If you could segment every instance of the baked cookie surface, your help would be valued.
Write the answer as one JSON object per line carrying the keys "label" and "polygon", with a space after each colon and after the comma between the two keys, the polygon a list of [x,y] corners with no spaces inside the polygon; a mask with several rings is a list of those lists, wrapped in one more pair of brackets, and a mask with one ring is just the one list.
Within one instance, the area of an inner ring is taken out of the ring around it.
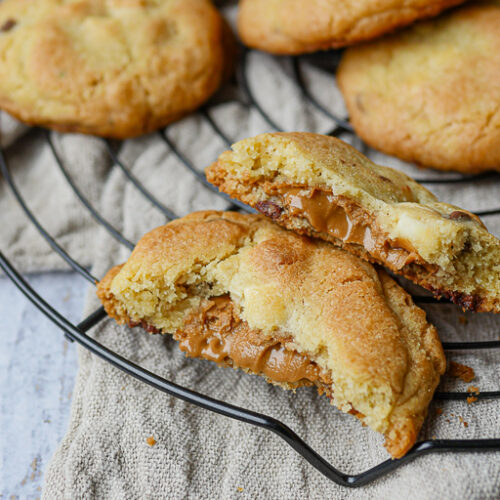
{"label": "baked cookie surface", "polygon": [[208,180],[229,195],[250,205],[285,227],[299,233],[320,238],[345,248],[369,261],[381,264],[430,290],[437,296],[443,296],[469,310],[500,312],[500,241],[488,231],[477,216],[458,207],[441,202],[429,191],[406,175],[393,169],[375,164],[348,144],[333,137],[307,133],[278,133],[261,135],[235,143],[232,151],[224,152],[215,163],[206,170]]}
{"label": "baked cookie surface", "polygon": [[424,312],[413,304],[410,296],[385,273],[351,254],[319,240],[313,240],[282,229],[262,216],[225,212],[198,212],[158,228],[142,237],[126,264],[112,268],[98,286],[98,294],[107,312],[121,323],[141,324],[150,331],[173,334],[188,355],[210,359],[221,364],[265,376],[268,381],[289,388],[312,384],[328,395],[341,410],[354,414],[373,429],[385,434],[387,450],[395,457],[403,456],[414,443],[446,362],[435,328],[427,322]]}
{"label": "baked cookie surface", "polygon": [[369,40],[419,19],[436,15],[446,8],[461,3],[465,0],[440,0],[436,1],[426,0],[364,0],[360,1],[322,0],[241,0],[238,21],[239,34],[245,44],[264,51],[280,54],[298,54],[346,46],[360,41]]}
{"label": "baked cookie surface", "polygon": [[338,69],[337,80],[344,97],[356,133],[372,147],[410,162],[443,170],[453,170],[470,173],[488,170],[500,170],[500,2],[471,2],[438,18],[417,24],[399,33],[346,51]]}
{"label": "baked cookie surface", "polygon": [[26,123],[54,128],[63,131],[73,131],[123,139],[153,131],[195,109],[216,91],[227,71],[233,42],[228,28],[217,11],[208,0],[5,0],[0,3],[0,107]]}

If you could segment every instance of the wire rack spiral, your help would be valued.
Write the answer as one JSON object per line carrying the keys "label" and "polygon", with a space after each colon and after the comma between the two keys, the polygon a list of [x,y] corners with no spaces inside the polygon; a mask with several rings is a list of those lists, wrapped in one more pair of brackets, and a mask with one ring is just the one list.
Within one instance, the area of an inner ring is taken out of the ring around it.
{"label": "wire rack spiral", "polygon": [[[60,312],[51,307],[28,283],[4,255],[0,252],[0,266],[27,298],[61,329],[69,340],[76,341],[90,351],[132,376],[168,394],[222,415],[266,429],[278,435],[327,478],[342,486],[355,487],[365,485],[416,458],[425,454],[448,451],[459,452],[474,452],[500,449],[500,436],[489,439],[458,440],[454,439],[437,439],[422,441],[416,444],[410,452],[401,459],[385,461],[361,473],[350,475],[338,470],[317,453],[287,426],[272,417],[216,400],[166,380],[117,354],[89,336],[88,332],[106,317],[104,310],[99,308],[78,324],[73,324]],[[27,217],[50,246],[70,267],[90,283],[95,284],[98,280],[86,267],[74,259],[44,227],[30,208],[11,174],[5,152],[0,149],[0,170],[6,183]],[[43,131],[44,135],[58,168],[76,196],[98,224],[102,226],[122,245],[132,250],[135,244],[128,239],[99,212],[79,188],[57,150],[49,131]],[[355,134],[349,122],[333,113],[322,104],[308,87],[302,71],[303,57],[291,57],[292,78],[304,99],[333,123],[330,135]],[[207,181],[201,169],[194,165],[171,137],[168,127],[158,132],[165,145],[192,174],[199,183],[231,203],[229,208],[252,212],[250,208],[220,192]],[[255,96],[249,82],[248,49],[242,48],[237,81],[246,99],[238,104],[255,109],[271,129],[279,131],[280,127],[269,115]],[[169,220],[177,218],[176,214],[155,197],[119,158],[115,143],[105,140],[106,150],[114,164],[134,187]],[[471,183],[488,179],[495,182],[500,182],[500,173],[484,173],[477,175],[444,174],[439,177],[416,179],[423,184]],[[477,342],[449,342],[443,344],[446,351],[464,351],[500,348],[500,340]],[[233,142],[221,129],[211,116],[209,104],[200,110],[200,114],[227,147]],[[471,395],[467,392],[436,392],[435,399],[465,401]],[[500,206],[475,213],[480,216],[500,216]],[[483,399],[500,398],[500,391],[480,392],[476,398]],[[426,296],[414,296],[415,301],[422,303],[439,303],[436,299]],[[326,56],[337,62],[339,52],[330,52]]]}

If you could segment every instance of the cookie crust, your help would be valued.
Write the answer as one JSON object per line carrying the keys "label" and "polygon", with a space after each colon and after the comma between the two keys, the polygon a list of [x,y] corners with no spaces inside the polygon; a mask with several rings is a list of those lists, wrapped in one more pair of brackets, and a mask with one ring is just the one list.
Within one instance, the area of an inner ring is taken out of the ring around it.
{"label": "cookie crust", "polygon": [[374,2],[373,0],[354,1],[326,0],[241,0],[238,21],[239,35],[246,45],[265,51],[278,54],[298,54],[342,47],[374,38],[420,19],[437,15],[444,9],[461,3],[465,0],[412,0],[408,1],[396,0],[386,0]]}
{"label": "cookie crust", "polygon": [[332,378],[333,384],[329,389],[333,401],[342,411],[359,413],[358,417],[373,429],[385,434],[387,450],[395,457],[403,456],[414,443],[436,386],[445,367],[445,359],[435,328],[427,322],[424,312],[413,304],[411,297],[383,271],[334,246],[286,231],[262,216],[225,212],[198,212],[154,230],[143,237],[125,264],[111,270],[98,286],[98,294],[108,313],[122,323],[144,323],[161,332],[174,334],[183,329],[185,320],[208,298],[228,295],[244,321],[265,339],[281,339],[298,352],[307,356]]}
{"label": "cookie crust", "polygon": [[338,69],[337,80],[344,97],[356,133],[372,147],[410,162],[442,170],[452,170],[469,173],[500,169],[500,29],[500,4],[496,2],[471,2],[436,19],[416,24],[402,32],[346,51]]}
{"label": "cookie crust", "polygon": [[230,31],[217,11],[208,0],[82,0],[77,2],[65,0],[4,0],[0,5],[0,107],[25,123],[47,127],[66,132],[78,132],[122,139],[140,135],[160,128],[197,108],[216,91],[231,65],[234,45]]}

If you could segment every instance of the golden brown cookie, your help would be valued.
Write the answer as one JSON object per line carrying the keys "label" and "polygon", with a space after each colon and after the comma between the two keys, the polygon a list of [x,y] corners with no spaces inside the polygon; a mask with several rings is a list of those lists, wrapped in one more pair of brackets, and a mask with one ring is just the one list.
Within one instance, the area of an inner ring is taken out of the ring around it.
{"label": "golden brown cookie", "polygon": [[188,355],[210,359],[221,364],[265,376],[269,382],[289,388],[312,384],[329,396],[342,411],[351,412],[376,431],[385,433],[387,450],[395,457],[403,456],[414,443],[445,365],[445,359],[435,328],[427,322],[424,312],[413,304],[411,297],[382,270],[376,270],[368,263],[351,254],[322,241],[309,239],[283,229],[259,215],[209,211],[195,213],[154,230],[141,239],[127,262],[112,269],[98,285],[98,294],[107,312],[120,323],[140,324],[153,332],[172,333]]}
{"label": "golden brown cookie", "polygon": [[464,0],[336,0],[241,0],[238,22],[239,35],[246,45],[265,51],[278,54],[298,54],[346,46],[362,41],[372,39],[419,19],[437,15],[444,9],[462,3]]}
{"label": "golden brown cookie", "polygon": [[208,0],[37,0],[5,0],[0,3],[0,107],[26,123],[49,127],[62,131],[73,131],[123,139],[153,131],[197,108],[217,90],[230,63],[229,53],[235,48],[229,30],[216,10]]}
{"label": "golden brown cookie", "polygon": [[338,70],[337,79],[344,96],[355,131],[367,143],[377,149],[407,161],[443,170],[455,170],[468,173],[500,169],[500,2],[472,2],[437,19],[419,23],[400,33],[346,51]]}
{"label": "golden brown cookie", "polygon": [[500,312],[500,241],[488,231],[478,217],[463,209],[438,201],[435,196],[408,176],[393,169],[377,165],[349,145],[333,137],[306,133],[277,133],[261,135],[235,143],[232,151],[227,151],[206,171],[208,180],[231,196],[248,204],[289,229],[334,243],[367,260],[381,264],[430,290],[437,296],[443,296],[469,310]]}

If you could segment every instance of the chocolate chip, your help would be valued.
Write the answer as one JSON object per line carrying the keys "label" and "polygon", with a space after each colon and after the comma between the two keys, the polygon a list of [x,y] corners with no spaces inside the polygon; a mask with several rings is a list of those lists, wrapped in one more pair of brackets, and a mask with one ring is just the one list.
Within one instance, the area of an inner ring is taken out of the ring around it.
{"label": "chocolate chip", "polygon": [[438,289],[430,288],[434,295],[438,298],[443,297],[462,307],[464,311],[466,310],[474,312],[481,310],[483,299],[478,296],[466,294],[462,292],[456,291],[449,291]]}
{"label": "chocolate chip", "polygon": [[282,212],[282,208],[276,204],[270,201],[261,201],[256,203],[255,208],[260,212],[274,220],[278,219]]}
{"label": "chocolate chip", "polygon": [[4,22],[4,24],[0,26],[0,32],[7,32],[11,30],[12,28],[16,26],[17,22],[17,21],[11,18]]}
{"label": "chocolate chip", "polygon": [[452,211],[448,216],[449,219],[456,220],[472,220],[472,219],[471,215],[465,212],[459,211]]}

